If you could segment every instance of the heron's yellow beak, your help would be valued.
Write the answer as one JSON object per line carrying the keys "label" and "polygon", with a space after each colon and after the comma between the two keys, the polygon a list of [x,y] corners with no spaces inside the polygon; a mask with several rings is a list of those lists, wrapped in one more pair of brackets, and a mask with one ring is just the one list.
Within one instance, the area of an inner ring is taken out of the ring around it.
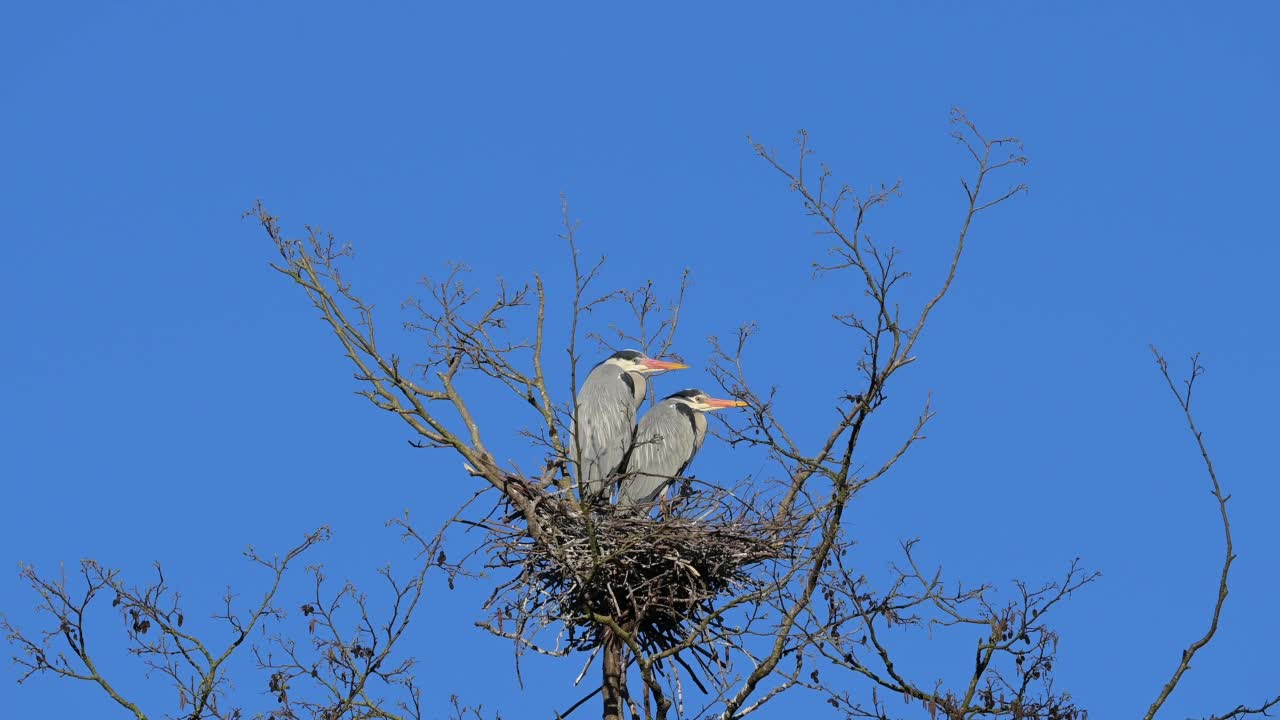
{"label": "heron's yellow beak", "polygon": [[705,401],[705,404],[713,408],[735,408],[748,406],[748,403],[744,401],[710,398]]}
{"label": "heron's yellow beak", "polygon": [[641,361],[648,369],[656,371],[679,370],[689,368],[686,364],[675,362],[658,360],[647,358]]}

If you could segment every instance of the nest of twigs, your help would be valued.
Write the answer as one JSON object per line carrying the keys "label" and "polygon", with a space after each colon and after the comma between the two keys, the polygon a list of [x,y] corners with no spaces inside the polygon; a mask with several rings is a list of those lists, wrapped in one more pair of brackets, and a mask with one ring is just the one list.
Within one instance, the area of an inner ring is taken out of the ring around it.
{"label": "nest of twigs", "polygon": [[496,539],[491,566],[517,569],[515,577],[498,588],[489,602],[499,625],[514,629],[510,635],[526,640],[555,624],[562,635],[556,645],[563,651],[590,650],[602,643],[605,617],[622,627],[645,651],[662,650],[680,641],[720,597],[750,591],[754,581],[747,571],[751,566],[783,556],[787,545],[772,522],[746,512],[727,512],[709,496],[665,512],[663,517],[607,505],[588,508],[550,496],[542,496],[536,506],[539,537],[517,531]]}

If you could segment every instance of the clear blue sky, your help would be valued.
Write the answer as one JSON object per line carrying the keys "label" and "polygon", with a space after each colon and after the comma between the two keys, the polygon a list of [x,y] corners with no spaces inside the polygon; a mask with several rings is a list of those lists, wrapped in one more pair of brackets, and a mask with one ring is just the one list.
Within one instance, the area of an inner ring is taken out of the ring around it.
{"label": "clear blue sky", "polygon": [[[1098,718],[1132,717],[1147,705],[1210,610],[1221,540],[1202,467],[1146,348],[1157,342],[1176,363],[1194,349],[1206,354],[1198,417],[1230,493],[1240,558],[1218,641],[1200,656],[1163,717],[1202,716],[1279,690],[1272,655],[1280,637],[1275,611],[1279,492],[1274,468],[1277,233],[1275,227],[1280,12],[1271,3],[836,3],[789,10],[758,4],[423,9],[419,4],[189,3],[10,3],[0,14],[0,234],[4,239],[0,296],[7,318],[0,363],[0,467],[7,504],[0,530],[0,607],[18,622],[33,623],[15,568],[21,559],[48,570],[89,555],[140,578],[154,559],[164,562],[196,615],[212,611],[224,585],[257,592],[238,555],[246,544],[281,550],[315,525],[332,524],[336,537],[316,554],[335,576],[372,584],[377,564],[410,560],[381,522],[407,507],[427,525],[474,487],[453,458],[409,449],[405,429],[355,397],[349,369],[303,299],[266,265],[271,248],[240,212],[262,197],[292,232],[316,222],[359,245],[350,276],[376,302],[390,334],[418,278],[465,259],[484,283],[541,272],[554,284],[565,280],[557,195],[568,193],[588,252],[608,254],[607,283],[672,282],[684,266],[695,276],[678,348],[698,368],[707,359],[706,337],[758,320],[757,375],[780,386],[797,427],[817,432],[822,413],[804,414],[845,386],[825,373],[852,344],[827,318],[849,287],[809,279],[808,264],[822,249],[785,184],[748,151],[746,133],[784,150],[800,126],[841,178],[860,186],[903,178],[906,192],[874,229],[904,247],[917,294],[936,281],[960,216],[963,155],[947,138],[947,107],[959,104],[989,133],[1019,134],[1028,145],[1030,194],[980,222],[955,287],[893,397],[879,437],[894,438],[932,389],[939,417],[906,463],[857,502],[861,562],[882,569],[898,539],[920,536],[922,557],[969,581],[1051,578],[1075,555],[1105,576],[1058,611],[1063,638],[1058,681]],[[547,715],[571,696],[560,688],[578,666],[534,663],[528,691],[481,678],[509,662],[509,647],[470,627],[484,583],[437,593],[414,641],[437,717],[451,692],[519,717]],[[43,678],[18,688],[6,667],[0,676],[0,705],[9,717],[122,717],[91,688]],[[108,656],[103,664],[143,699],[171,703],[172,691],[147,685],[125,660]],[[760,459],[710,446],[698,465],[751,473]],[[256,681],[239,689],[261,708],[270,701]],[[493,436],[509,419],[486,406]],[[662,386],[702,383],[700,369]],[[106,644],[116,625],[107,615],[97,640]]]}

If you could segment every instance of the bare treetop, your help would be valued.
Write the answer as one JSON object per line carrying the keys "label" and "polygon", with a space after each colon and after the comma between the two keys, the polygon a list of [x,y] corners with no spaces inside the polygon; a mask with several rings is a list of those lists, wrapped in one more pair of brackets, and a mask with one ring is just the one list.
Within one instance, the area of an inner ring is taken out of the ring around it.
{"label": "bare treetop", "polygon": [[[451,453],[478,489],[435,533],[420,533],[406,515],[390,523],[419,556],[412,573],[381,572],[390,601],[380,607],[352,583],[332,584],[320,565],[309,566],[309,595],[287,604],[278,598],[283,575],[329,535],[323,527],[279,559],[247,554],[265,572],[267,589],[247,606],[228,590],[220,620],[229,638],[216,644],[185,629],[184,607],[157,566],[155,579],[136,588],[93,560],[80,565],[83,590],[25,567],[22,573],[53,625],[34,635],[4,622],[25,679],[40,673],[91,682],[139,720],[156,715],[124,697],[96,666],[84,633],[85,608],[108,595],[120,611],[129,650],[176,690],[176,718],[248,718],[250,697],[232,688],[224,663],[240,647],[250,647],[271,699],[262,718],[397,719],[431,717],[403,639],[432,574],[451,586],[464,576],[493,588],[474,623],[513,650],[517,677],[530,657],[563,659],[579,673],[553,717],[578,713],[597,697],[605,719],[746,718],[788,693],[811,693],[844,718],[922,717],[1084,720],[1088,713],[1054,679],[1059,638],[1048,614],[1099,577],[1073,559],[1040,581],[1013,580],[1006,592],[987,582],[962,582],[919,560],[917,539],[874,568],[849,556],[858,536],[848,521],[850,502],[897,467],[935,417],[931,398],[924,401],[910,430],[883,453],[861,442],[901,372],[915,361],[935,309],[952,292],[977,219],[1027,189],[1013,174],[1028,161],[1017,138],[987,136],[958,109],[951,125],[967,169],[960,183],[964,200],[941,281],[908,303],[899,247],[876,240],[870,229],[875,212],[903,192],[899,183],[859,193],[815,160],[808,133],[799,132],[792,153],[751,146],[793,194],[828,251],[812,271],[849,286],[853,300],[831,314],[858,349],[823,368],[850,390],[830,402],[821,431],[779,410],[779,388],[753,373],[752,322],[712,339],[708,374],[728,398],[699,408],[742,407],[708,424],[640,426],[689,430],[694,453],[707,437],[758,457],[767,471],[740,481],[685,477],[692,455],[685,446],[675,471],[644,464],[644,444],[673,441],[675,429],[635,435],[639,404],[656,396],[641,372],[612,371],[628,387],[617,449],[584,453],[591,367],[610,354],[661,369],[684,368],[675,343],[691,273],[677,268],[669,297],[647,280],[624,290],[600,288],[603,259],[587,260],[566,201],[561,236],[573,274],[565,307],[552,307],[541,275],[515,286],[500,280],[491,296],[470,287],[466,265],[452,264],[443,279],[423,281],[424,295],[404,303],[412,315],[402,328],[420,338],[421,354],[406,360],[381,346],[373,312],[344,274],[352,248],[312,225],[293,238],[260,202],[250,212],[279,254],[272,267],[298,287],[333,334],[368,402],[403,421],[416,447]],[[1215,633],[1225,605],[1233,552],[1227,500],[1191,414],[1191,386],[1202,371],[1196,359],[1181,391],[1157,352],[1159,366],[1183,409],[1206,464],[1226,537],[1225,557],[1208,631],[1191,643],[1145,717],[1152,720]],[[903,662],[903,633],[973,643],[973,661],[938,678]],[[481,427],[473,407],[504,397],[510,411]],[[513,436],[528,441],[527,452],[514,459],[498,458],[490,448]],[[1280,697],[1213,716],[1217,720],[1260,714],[1280,705]],[[642,494],[609,504],[613,485],[653,480]],[[567,358],[567,377],[548,377],[547,345]],[[453,717],[484,718],[488,711],[453,697]],[[616,308],[628,322],[595,322],[605,307]],[[249,635],[266,618],[278,629],[261,639]],[[592,476],[584,465],[607,455],[604,470]],[[682,397],[691,405],[709,398],[699,390]]]}

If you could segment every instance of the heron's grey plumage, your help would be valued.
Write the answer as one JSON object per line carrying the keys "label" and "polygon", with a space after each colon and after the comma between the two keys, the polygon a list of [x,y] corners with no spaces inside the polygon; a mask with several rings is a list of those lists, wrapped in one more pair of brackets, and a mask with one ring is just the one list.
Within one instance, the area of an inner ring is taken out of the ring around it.
{"label": "heron's grey plumage", "polygon": [[661,400],[644,415],[636,432],[635,443],[628,460],[625,476],[621,484],[618,505],[624,507],[647,507],[658,502],[673,479],[682,475],[702,445],[707,432],[707,420],[705,414],[692,409],[687,398],[678,394]]}
{"label": "heron's grey plumage", "polygon": [[646,380],[642,374],[625,370],[607,361],[596,366],[589,374],[577,396],[577,409],[571,430],[571,455],[583,496],[609,499],[612,489],[609,485],[610,478],[620,470],[634,437],[637,410],[646,392]]}

